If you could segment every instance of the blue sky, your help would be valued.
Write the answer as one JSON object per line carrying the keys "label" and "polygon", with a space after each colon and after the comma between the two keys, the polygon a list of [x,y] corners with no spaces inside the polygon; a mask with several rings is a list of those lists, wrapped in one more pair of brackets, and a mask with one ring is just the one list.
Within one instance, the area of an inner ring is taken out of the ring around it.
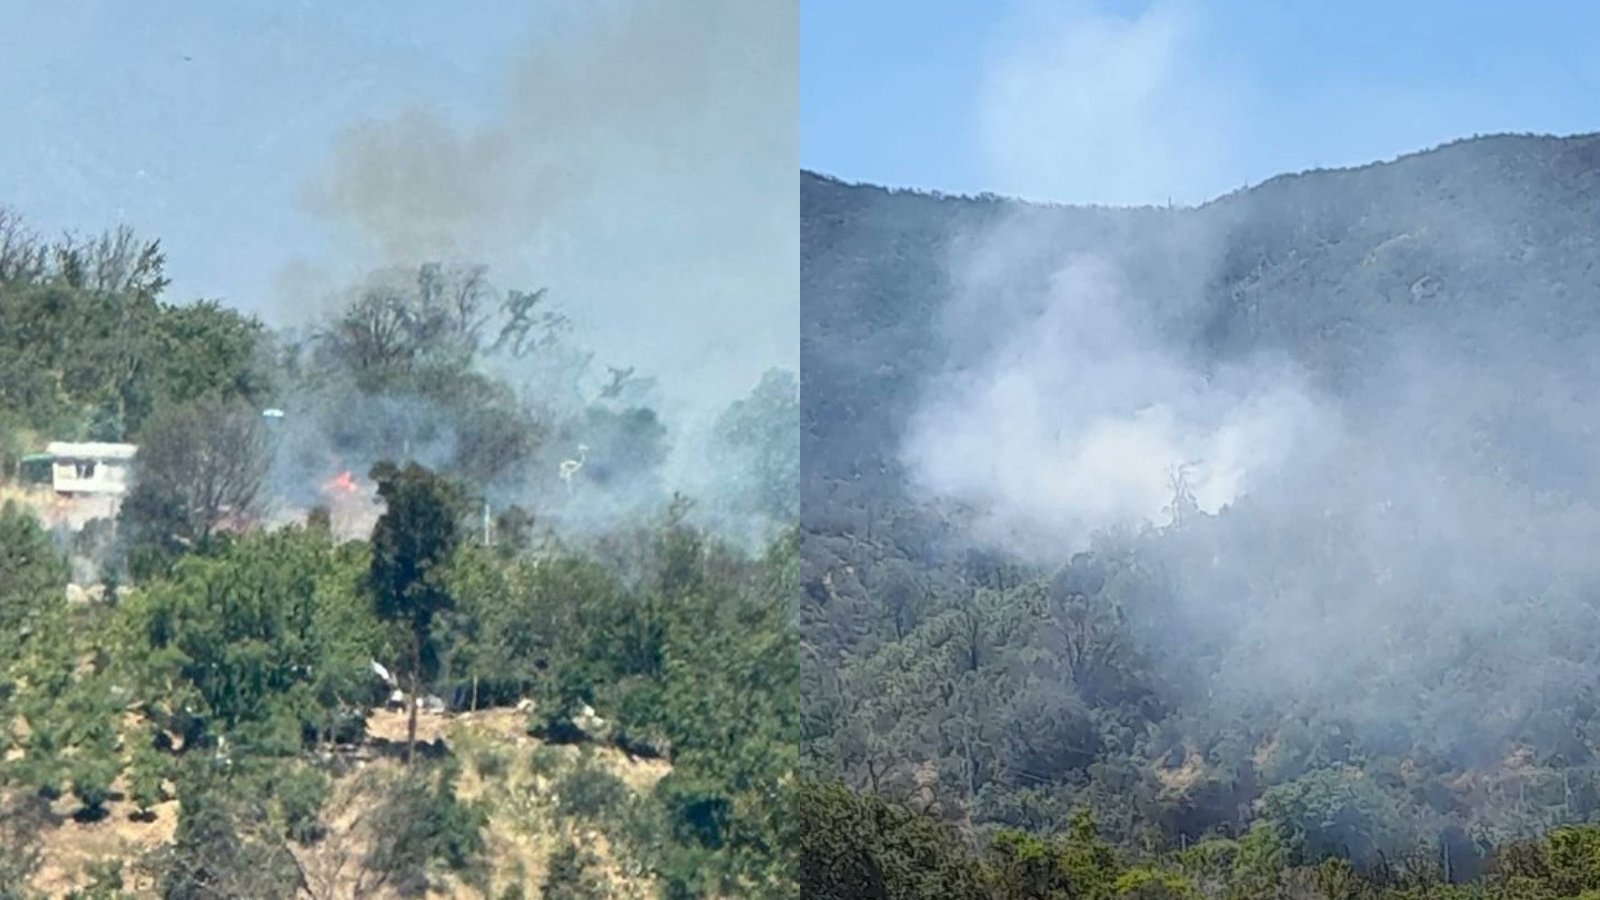
{"label": "blue sky", "polygon": [[1600,130],[1600,5],[1582,2],[1461,0],[1286,2],[1279,0],[1197,0],[1170,2],[971,2],[967,0],[805,0],[801,25],[801,162],[806,167],[854,180],[972,193],[989,190],[1063,202],[1197,202],[1282,172],[1384,159],[1476,133],[1515,131],[1578,133]]}
{"label": "blue sky", "polygon": [[0,204],[19,212],[36,231],[94,233],[121,223],[164,241],[173,300],[214,297],[280,324],[303,324],[372,268],[440,258],[486,263],[502,287],[545,288],[606,364],[633,365],[660,378],[668,400],[706,410],[750,390],[768,366],[797,364],[797,0],[541,0],[531,3],[270,0],[29,3],[0,0],[0,96],[7,106],[0,138]]}
{"label": "blue sky", "polygon": [[245,0],[222,5],[159,0],[134,4],[110,0],[77,0],[71,3],[22,3],[6,17],[14,27],[0,34],[0,93],[9,105],[5,139],[0,141],[0,202],[21,212],[37,229],[93,232],[123,221],[164,240],[178,295],[221,296],[259,310],[270,304],[279,269],[290,255],[314,256],[329,238],[326,227],[297,208],[302,185],[324,166],[339,132],[365,116],[383,116],[420,102],[445,108],[462,121],[482,120],[503,97],[502,73],[533,35],[534,19],[439,14],[435,5],[357,1],[326,4]]}

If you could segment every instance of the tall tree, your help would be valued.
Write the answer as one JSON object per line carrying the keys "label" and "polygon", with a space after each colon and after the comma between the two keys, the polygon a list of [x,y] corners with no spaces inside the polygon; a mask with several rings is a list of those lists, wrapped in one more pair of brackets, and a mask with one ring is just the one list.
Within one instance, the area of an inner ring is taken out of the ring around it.
{"label": "tall tree", "polygon": [[459,542],[463,498],[454,483],[413,462],[401,468],[385,460],[374,467],[370,475],[386,508],[375,527],[372,538],[372,558],[368,583],[377,616],[405,631],[407,654],[400,671],[409,682],[409,704],[407,759],[408,765],[414,756],[420,686],[437,667],[437,653],[431,639],[435,616],[452,608],[455,601],[444,580],[445,568]]}
{"label": "tall tree", "polygon": [[260,511],[261,493],[270,467],[269,436],[259,412],[243,401],[210,396],[193,403],[168,408],[157,415],[140,434],[134,486],[123,506],[122,517],[129,529],[130,543],[134,548],[168,554],[205,544],[226,520],[247,521]]}

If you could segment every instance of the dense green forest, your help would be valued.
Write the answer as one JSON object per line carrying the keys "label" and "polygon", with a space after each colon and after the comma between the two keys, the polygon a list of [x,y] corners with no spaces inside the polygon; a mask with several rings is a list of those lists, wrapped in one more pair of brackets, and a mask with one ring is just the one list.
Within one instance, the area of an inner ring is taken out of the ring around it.
{"label": "dense green forest", "polygon": [[[1468,140],[1370,167],[1285,176],[1191,209],[1072,208],[898,191],[802,175],[802,633],[803,883],[818,896],[1574,897],[1600,887],[1594,862],[1599,806],[1600,571],[1591,558],[1600,523],[1593,426],[1597,418],[1600,139],[1502,136]],[[1050,507],[1077,421],[1159,403],[1175,408],[1170,434],[1294,436],[1281,465],[1246,469],[1247,487],[1211,504],[1181,467],[1169,472],[1159,516],[1087,519]],[[1018,384],[1037,388],[1038,404],[1001,406]],[[1083,258],[1115,277],[1082,278]]]}
{"label": "dense green forest", "polygon": [[[804,897],[948,898],[1138,898],[1164,900],[1207,897],[1372,900],[1584,900],[1600,895],[1600,829],[1592,825],[1557,827],[1544,837],[1500,844],[1492,861],[1466,884],[1451,884],[1452,873],[1434,853],[1408,853],[1360,867],[1343,855],[1307,856],[1278,825],[1265,820],[1237,838],[1213,837],[1179,847],[1131,849],[1104,839],[1092,814],[1082,811],[1059,832],[1043,836],[1012,828],[993,829],[982,848],[974,848],[971,836],[938,818],[870,793],[858,793],[839,784],[807,783],[800,794],[800,887]],[[1331,814],[1338,801],[1326,796],[1325,807]]]}
{"label": "dense green forest", "polygon": [[[757,897],[792,893],[787,785],[797,765],[798,673],[791,620],[799,575],[794,517],[796,378],[775,371],[721,417],[706,450],[727,468],[729,489],[707,498],[675,496],[658,471],[674,432],[649,404],[648,383],[621,369],[595,386],[562,318],[540,292],[499,291],[480,267],[437,265],[374,274],[325,320],[278,332],[220,303],[167,300],[162,247],[123,229],[92,240],[41,240],[13,215],[0,218],[0,484],[48,440],[134,441],[136,479],[115,520],[50,531],[17,485],[0,511],[0,757],[0,896],[326,897],[419,895]],[[340,534],[320,483],[341,471],[369,489],[370,529]],[[556,466],[582,443],[585,465],[573,473]],[[89,570],[104,590],[68,595]]]}

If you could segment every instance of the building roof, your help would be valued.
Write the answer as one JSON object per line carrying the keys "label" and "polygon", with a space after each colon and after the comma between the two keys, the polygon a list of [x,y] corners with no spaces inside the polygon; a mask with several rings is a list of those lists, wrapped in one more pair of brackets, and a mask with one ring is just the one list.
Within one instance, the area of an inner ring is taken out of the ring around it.
{"label": "building roof", "polygon": [[136,455],[137,449],[136,445],[117,443],[92,443],[52,442],[47,445],[47,452],[57,458],[108,460],[118,460],[131,459]]}

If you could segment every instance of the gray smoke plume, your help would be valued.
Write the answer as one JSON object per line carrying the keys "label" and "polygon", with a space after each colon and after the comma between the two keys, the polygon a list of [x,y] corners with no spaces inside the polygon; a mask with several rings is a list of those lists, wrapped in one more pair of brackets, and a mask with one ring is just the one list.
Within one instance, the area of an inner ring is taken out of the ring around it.
{"label": "gray smoke plume", "polygon": [[[1600,581],[1600,469],[1591,459],[1600,385],[1592,340],[1531,309],[1562,309],[1559,291],[1527,304],[1501,302],[1494,291],[1548,291],[1524,246],[1548,196],[1473,169],[1474,190],[1438,190],[1438,169],[1388,193],[1386,226],[1355,216],[1325,236],[1309,217],[1299,224],[1326,251],[1277,270],[1284,283],[1243,285],[1240,271],[1224,271],[1233,250],[1264,253],[1262,241],[1297,247],[1288,236],[1245,227],[1268,201],[1243,194],[1194,209],[1101,211],[1024,208],[954,243],[948,261],[955,298],[944,313],[948,366],[930,382],[902,446],[914,493],[923,500],[954,500],[972,510],[972,539],[1053,567],[1089,546],[1111,556],[1133,545],[1161,574],[1160,597],[1133,596],[1132,622],[1203,721],[1260,713],[1269,722],[1310,715],[1347,723],[1366,745],[1404,754],[1420,746],[1453,761],[1485,764],[1506,757],[1509,742],[1530,741],[1578,760],[1590,754],[1561,712],[1600,674],[1600,658],[1586,648],[1600,627],[1590,596]],[[1229,301],[1219,283],[1276,310],[1290,337],[1225,347],[1206,328]],[[1165,109],[1162,81],[1182,74],[1153,63],[1141,94],[1146,109]],[[1102,75],[1053,60],[1050,71],[1083,76],[1071,90],[1092,95]],[[1169,141],[1183,137],[1141,123],[1106,138]],[[1345,320],[1347,304],[1388,325],[1373,334]],[[1001,156],[1001,167],[1055,152],[1035,145]],[[1063,159],[1097,133],[1059,134]],[[1277,194],[1314,203],[1310,178]],[[1107,50],[1073,42],[1064,42],[1092,62]],[[1164,31],[1137,46],[1175,46]],[[1008,82],[1026,81],[1010,61],[1002,74]],[[1340,193],[1331,172],[1314,189]],[[1129,178],[1152,176],[1135,157]]]}
{"label": "gray smoke plume", "polygon": [[337,146],[328,169],[306,187],[305,206],[334,225],[372,264],[411,264],[436,259],[485,263],[500,283],[549,288],[553,301],[573,318],[577,335],[609,362],[658,375],[668,403],[699,419],[741,395],[772,365],[795,365],[797,316],[797,3],[720,0],[614,0],[567,7],[543,27],[523,60],[507,78],[502,113],[485,125],[458,125],[443,110],[419,108],[353,125]]}
{"label": "gray smoke plume", "polygon": [[[280,287],[317,321],[336,313],[368,270],[412,271],[428,261],[487,266],[488,279],[501,291],[546,289],[547,305],[571,321],[560,342],[523,355],[485,355],[482,366],[513,385],[541,427],[535,459],[491,490],[496,506],[518,503],[560,516],[566,528],[587,529],[650,509],[676,489],[702,493],[719,475],[709,470],[706,445],[717,415],[756,386],[767,369],[797,366],[797,3],[733,0],[610,0],[547,11],[529,49],[505,79],[498,112],[483,122],[457,122],[449,111],[422,106],[352,124],[338,142],[326,169],[303,186],[303,207],[329,225],[335,261],[302,260],[281,273]],[[660,462],[628,461],[660,472],[647,480],[623,478],[607,459],[634,444],[666,452]],[[561,463],[579,456],[582,444],[597,454],[571,483],[557,479]],[[605,396],[608,369],[636,372],[628,395]],[[458,438],[446,429],[412,449],[450,456]],[[411,420],[437,413],[388,397]],[[629,408],[652,407],[659,421],[638,419]],[[616,415],[588,412],[593,403]]]}

